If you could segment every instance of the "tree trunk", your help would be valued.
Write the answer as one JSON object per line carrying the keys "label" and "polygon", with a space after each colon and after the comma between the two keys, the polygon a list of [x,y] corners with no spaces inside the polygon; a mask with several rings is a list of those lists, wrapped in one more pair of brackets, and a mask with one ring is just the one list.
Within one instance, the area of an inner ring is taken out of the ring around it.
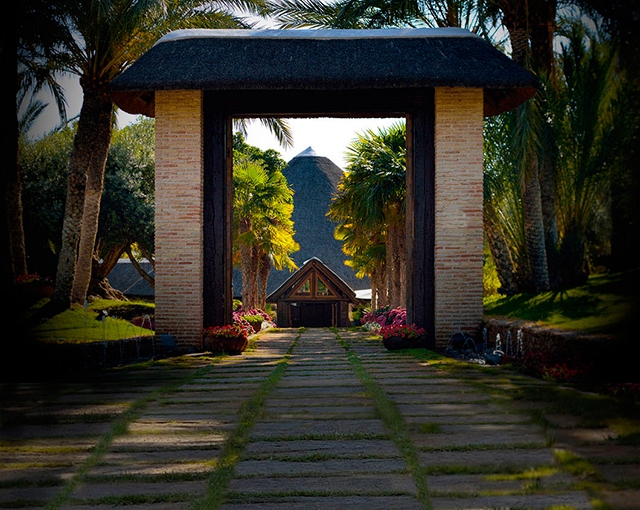
{"label": "tree trunk", "polygon": [[525,176],[523,188],[523,206],[525,234],[532,290],[536,292],[542,292],[550,289],[543,222],[542,217],[542,208],[540,188],[537,169],[537,161],[530,161],[528,170]]}
{"label": "tree trunk", "polygon": [[[88,291],[88,295],[97,296],[108,299],[127,300],[124,294],[111,286],[107,278],[116,265],[127,247],[125,243],[110,248],[102,257],[94,256],[91,278],[91,282]],[[98,247],[95,253],[101,253],[102,250]]]}
{"label": "tree trunk", "polygon": [[484,230],[492,257],[496,268],[501,287],[500,292],[506,295],[512,295],[518,292],[518,288],[514,277],[516,270],[510,251],[499,228],[489,220],[485,213],[483,221],[484,225]]}
{"label": "tree trunk", "polygon": [[155,290],[155,281],[154,277],[150,276],[142,267],[133,254],[130,245],[126,247],[125,251],[135,269],[136,269],[139,275]]}
{"label": "tree trunk", "polygon": [[19,166],[16,161],[16,165],[11,165],[8,177],[8,188],[6,204],[8,211],[9,235],[10,239],[14,278],[28,273],[23,222],[22,190],[20,172]]}
{"label": "tree trunk", "polygon": [[[0,286],[3,291],[8,291],[15,287],[15,276],[13,255],[11,250],[12,242],[10,218],[11,182],[18,173],[18,123],[16,107],[16,101],[18,81],[17,70],[17,27],[15,19],[8,19],[9,24],[3,28],[1,37],[0,68],[3,73],[5,85],[8,85],[3,94],[0,102],[2,129],[2,149],[3,165],[0,171],[0,196],[3,202],[0,217],[0,271],[2,272]],[[11,318],[14,314],[5,309],[6,317]],[[14,304],[14,300],[9,297],[9,307]]]}
{"label": "tree trunk", "polygon": [[262,310],[266,310],[267,284],[269,276],[271,269],[271,263],[268,256],[265,252],[261,250],[259,261],[259,272],[258,301],[258,307]]}
{"label": "tree trunk", "polygon": [[[549,123],[543,122],[541,137],[543,141],[539,176],[540,184],[546,249],[550,284],[552,288],[557,288],[560,283],[560,264],[558,250],[558,232],[556,208],[556,153],[555,138],[552,127]],[[557,0],[538,0],[530,5],[531,33],[531,66],[534,72],[546,83],[546,87],[556,88],[555,59],[553,44],[555,31],[555,23],[557,4]],[[542,106],[543,116],[548,110],[548,106],[545,100]],[[542,91],[542,95],[546,96],[547,92]]]}
{"label": "tree trunk", "polygon": [[400,285],[399,278],[399,271],[397,257],[397,237],[391,226],[388,226],[386,239],[387,277],[388,286],[389,302],[395,307],[399,306],[398,299]]}
{"label": "tree trunk", "polygon": [[[83,87],[84,97],[76,136],[82,143],[76,144],[74,139],[74,151],[80,151],[80,155],[75,161],[86,169],[86,180],[78,253],[72,289],[71,302],[81,303],[85,300],[91,279],[92,262],[97,235],[101,200],[104,184],[104,172],[110,144],[113,112],[113,104],[104,87]],[[86,122],[81,121],[86,118]]]}

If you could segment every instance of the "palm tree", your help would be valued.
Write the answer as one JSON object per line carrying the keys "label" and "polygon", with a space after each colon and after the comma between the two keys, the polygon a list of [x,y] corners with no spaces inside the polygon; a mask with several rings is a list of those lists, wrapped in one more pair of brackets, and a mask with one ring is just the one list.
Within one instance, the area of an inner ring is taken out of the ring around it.
{"label": "palm tree", "polygon": [[[405,216],[406,178],[406,128],[403,121],[376,132],[369,130],[352,142],[347,150],[347,166],[345,174],[339,184],[338,191],[330,207],[329,215],[339,222],[339,236],[345,237],[344,230],[357,225],[357,229],[370,233],[378,231],[384,239],[386,256],[385,264],[386,272],[386,285],[390,302],[396,306],[404,306],[406,297],[406,239]],[[360,237],[357,233],[354,238]]]}
{"label": "palm tree", "polygon": [[609,43],[587,29],[581,21],[562,24],[560,33],[565,37],[559,57],[558,89],[552,98],[551,105],[561,158],[558,165],[558,179],[561,269],[561,279],[564,286],[573,286],[583,284],[588,274],[587,255],[587,242],[594,229],[597,218],[602,216],[607,202],[610,179],[609,171],[614,121],[612,114],[613,99],[618,88],[614,75],[615,56]]}
{"label": "palm tree", "polygon": [[54,300],[58,306],[68,307],[71,302],[83,302],[89,285],[104,178],[104,170],[112,129],[114,105],[107,91],[108,84],[164,34],[178,28],[247,28],[251,26],[232,13],[233,9],[261,15],[265,13],[263,0],[235,0],[220,3],[201,0],[57,0],[56,6],[71,38],[64,38],[56,58],[66,72],[79,76],[83,94],[83,101],[79,117],[77,133],[69,167],[68,189]]}
{"label": "palm tree", "polygon": [[0,55],[5,85],[2,104],[3,140],[3,155],[4,159],[1,192],[5,199],[2,209],[2,276],[3,288],[10,288],[15,278],[28,272],[22,213],[22,189],[18,153],[19,138],[42,112],[45,104],[31,99],[37,92],[44,88],[49,90],[58,107],[61,119],[65,120],[64,101],[61,89],[55,80],[59,69],[48,64],[54,34],[61,29],[54,14],[55,9],[45,0],[30,0],[10,4],[8,8],[9,20],[3,30]]}
{"label": "palm tree", "polygon": [[266,299],[266,284],[271,264],[278,269],[286,267],[292,269],[296,267],[289,255],[299,248],[293,239],[293,224],[291,220],[293,209],[293,192],[289,187],[283,174],[278,170],[269,172],[261,164],[246,157],[235,157],[233,174],[234,186],[233,196],[234,236],[235,249],[242,273],[242,300],[244,308],[264,308]]}

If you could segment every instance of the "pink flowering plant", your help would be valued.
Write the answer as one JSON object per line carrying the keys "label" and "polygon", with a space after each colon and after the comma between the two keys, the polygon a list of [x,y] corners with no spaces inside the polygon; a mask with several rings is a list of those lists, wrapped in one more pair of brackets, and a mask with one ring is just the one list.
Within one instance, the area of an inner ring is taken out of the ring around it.
{"label": "pink flowering plant", "polygon": [[393,324],[382,326],[380,333],[384,339],[392,337],[397,337],[409,339],[418,339],[424,336],[426,332],[423,328],[419,328],[414,324],[408,324]]}
{"label": "pink flowering plant", "polygon": [[391,308],[391,306],[387,306],[368,313],[363,316],[362,321],[364,327],[369,330],[379,332],[384,327],[390,325],[401,325],[406,324],[406,309],[401,307]]}

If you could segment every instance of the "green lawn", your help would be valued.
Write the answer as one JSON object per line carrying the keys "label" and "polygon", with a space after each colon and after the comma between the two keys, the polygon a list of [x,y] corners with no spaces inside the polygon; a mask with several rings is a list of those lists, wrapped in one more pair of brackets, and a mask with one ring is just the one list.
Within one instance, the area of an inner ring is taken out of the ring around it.
{"label": "green lawn", "polygon": [[632,271],[607,275],[593,275],[583,287],[534,295],[522,294],[506,297],[495,297],[485,298],[484,307],[485,317],[505,317],[515,319],[522,319],[567,330],[576,330],[591,333],[618,333],[630,326],[639,305],[638,292],[640,281],[640,268]]}
{"label": "green lawn", "polygon": [[[48,341],[60,341],[80,343],[107,340],[115,340],[142,336],[153,335],[153,331],[133,325],[129,320],[134,317],[141,317],[154,314],[154,305],[150,303],[133,301],[124,301],[96,300],[85,308],[81,306],[76,306],[52,317],[31,329],[32,335],[36,339]],[[101,310],[106,310],[108,314],[104,320],[98,318]]]}

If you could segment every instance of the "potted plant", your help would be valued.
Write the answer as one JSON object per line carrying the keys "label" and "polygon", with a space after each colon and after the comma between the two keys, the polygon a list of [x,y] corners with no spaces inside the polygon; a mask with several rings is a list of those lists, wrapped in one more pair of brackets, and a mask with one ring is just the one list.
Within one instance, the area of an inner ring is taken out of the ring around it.
{"label": "potted plant", "polygon": [[203,344],[205,349],[213,353],[224,352],[230,354],[241,354],[248,347],[248,334],[246,329],[240,325],[236,324],[208,327],[203,330]]}
{"label": "potted plant", "polygon": [[383,326],[380,331],[383,338],[383,345],[389,350],[393,350],[420,347],[424,347],[426,331],[422,328],[418,328],[415,324],[393,324]]}

